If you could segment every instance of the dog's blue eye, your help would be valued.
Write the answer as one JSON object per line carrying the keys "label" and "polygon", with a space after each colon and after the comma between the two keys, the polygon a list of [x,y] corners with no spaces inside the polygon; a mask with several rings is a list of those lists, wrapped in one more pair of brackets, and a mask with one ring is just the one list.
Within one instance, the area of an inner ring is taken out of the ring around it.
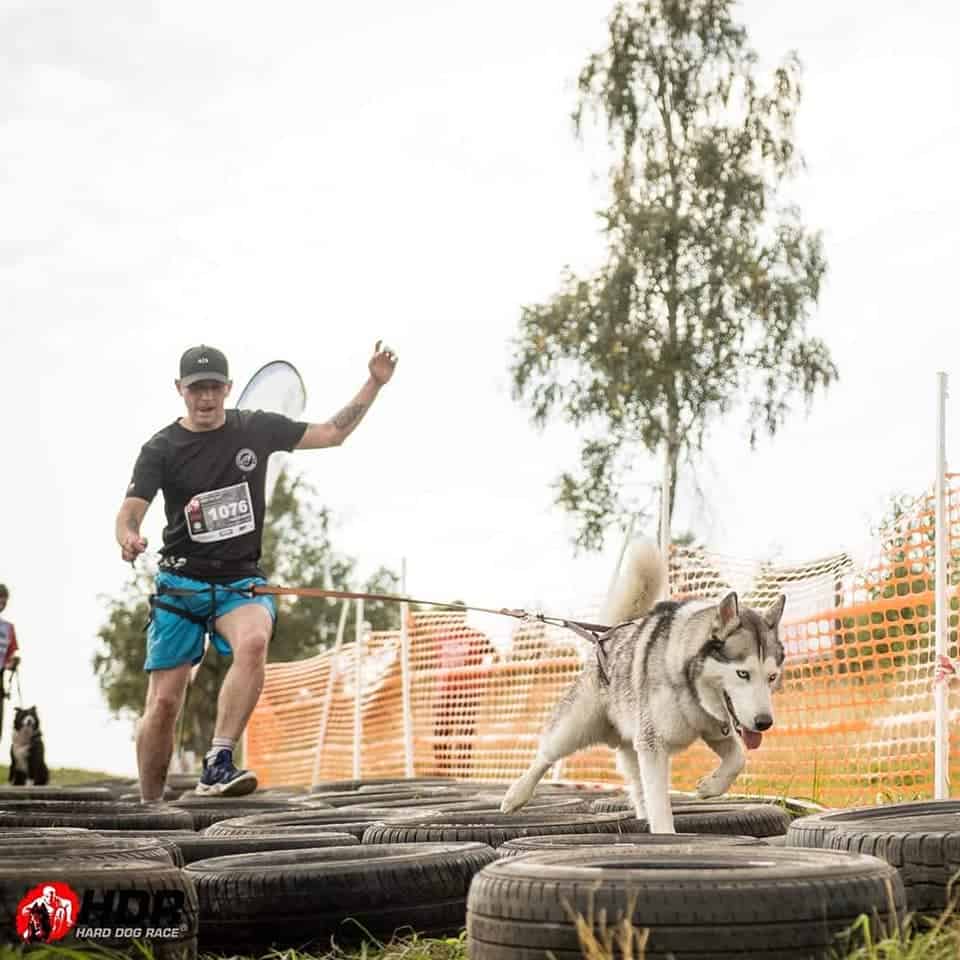
{"label": "dog's blue eye", "polygon": [[738,677],[744,680],[749,680],[750,676],[749,672],[745,670],[737,670],[736,672]]}

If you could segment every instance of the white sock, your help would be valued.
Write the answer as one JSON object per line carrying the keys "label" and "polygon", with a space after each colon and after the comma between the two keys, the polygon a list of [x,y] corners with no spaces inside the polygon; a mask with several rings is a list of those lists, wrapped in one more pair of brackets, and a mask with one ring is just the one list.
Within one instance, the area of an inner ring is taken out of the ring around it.
{"label": "white sock", "polygon": [[205,755],[207,760],[213,760],[219,751],[224,749],[229,750],[232,754],[236,742],[234,738],[213,736],[211,748]]}

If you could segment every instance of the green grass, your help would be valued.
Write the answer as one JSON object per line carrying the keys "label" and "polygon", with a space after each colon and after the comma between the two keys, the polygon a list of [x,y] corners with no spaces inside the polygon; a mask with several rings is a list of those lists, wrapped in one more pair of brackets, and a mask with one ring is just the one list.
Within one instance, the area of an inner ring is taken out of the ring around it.
{"label": "green grass", "polygon": [[875,942],[871,938],[867,920],[864,916],[853,928],[862,945],[858,948],[836,954],[837,960],[955,960],[960,954],[960,919],[949,909],[941,917],[908,921],[906,928],[899,934],[887,937]]}
{"label": "green grass", "polygon": [[[863,946],[851,951],[835,953],[835,960],[955,960],[960,954],[960,919],[946,913],[942,918],[928,920],[908,928],[904,933],[874,942],[869,935],[869,927],[864,917],[858,927]],[[273,952],[262,956],[262,960],[467,960],[465,935],[458,938],[436,939],[406,938],[384,945],[375,945],[353,950],[334,950],[321,954],[309,954],[293,950]],[[99,948],[80,950],[53,945],[34,947],[26,955],[18,948],[0,946],[0,960],[67,960],[120,960],[132,955]],[[630,952],[610,949],[611,944],[625,944],[624,931],[618,929],[608,938],[596,938],[585,928],[581,931],[582,955],[589,960],[620,960],[624,957],[643,960],[642,936],[634,936]],[[141,955],[144,960],[151,960],[152,952],[146,947]],[[237,956],[229,960],[261,960],[261,958]],[[210,955],[200,955],[208,960],[220,960]]]}
{"label": "green grass", "polygon": [[[323,954],[308,954],[293,950],[277,951],[264,955],[271,960],[467,960],[465,936],[457,938],[435,939],[422,939],[415,937],[399,940],[387,945],[369,946],[353,951],[334,950]],[[95,947],[81,950],[54,945],[34,946],[27,952],[16,947],[0,946],[0,960],[107,960],[129,960],[130,954]],[[152,960],[152,952],[147,946],[140,955],[145,960]],[[208,960],[215,960],[213,955],[200,955]],[[237,956],[231,960],[249,960]]]}

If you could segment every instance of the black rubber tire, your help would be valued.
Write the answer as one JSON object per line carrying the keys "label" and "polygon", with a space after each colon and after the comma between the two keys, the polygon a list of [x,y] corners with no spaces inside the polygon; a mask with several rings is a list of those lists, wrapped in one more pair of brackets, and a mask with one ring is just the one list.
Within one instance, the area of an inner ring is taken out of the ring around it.
{"label": "black rubber tire", "polygon": [[195,773],[183,774],[168,774],[166,781],[166,787],[181,793],[194,790],[201,776],[201,770]]}
{"label": "black rubber tire", "polygon": [[[179,891],[184,899],[183,925],[184,931],[179,939],[170,941],[150,940],[153,956],[160,960],[195,960],[197,953],[197,937],[199,913],[195,890],[179,868],[166,864],[141,860],[122,863],[110,862],[75,861],[62,863],[2,860],[0,864],[0,944],[18,944],[15,920],[17,906],[28,890],[43,883],[57,881],[70,885],[82,903],[87,891],[102,902],[106,891],[135,889],[148,892],[153,896],[160,892]],[[97,946],[122,950],[133,956],[142,956],[142,952],[128,940],[113,941],[101,937],[95,941]],[[55,948],[89,948],[91,941],[77,940],[75,927],[66,937],[56,942]]]}
{"label": "black rubber tire", "polygon": [[360,781],[355,789],[360,793],[377,793],[388,792],[392,790],[402,791],[435,789],[440,790],[464,790],[463,786],[447,778],[437,777],[415,777],[409,779],[399,778],[394,780],[386,779],[379,780],[375,779]]}
{"label": "black rubber tire", "polygon": [[791,822],[791,815],[782,807],[772,804],[746,803],[711,803],[701,801],[687,805],[681,805],[674,810],[674,821],[677,831],[689,833],[743,835],[758,837],[773,837],[785,834]]}
{"label": "black rubber tire", "polygon": [[[408,809],[420,808],[440,810],[458,806],[470,802],[462,796],[395,799],[388,799],[373,797],[369,795],[351,794],[352,802],[348,803],[326,804],[330,810],[334,810],[387,809],[395,808]],[[293,803],[293,808],[305,808],[312,809],[316,806],[310,799],[301,804]]]}
{"label": "black rubber tire", "polygon": [[[566,795],[559,793],[537,795],[518,812],[527,813],[535,812],[539,813],[548,810],[584,813],[591,813],[591,801],[582,797]],[[458,809],[466,810],[475,809],[490,809],[496,812],[500,812],[503,794],[485,793],[464,799],[458,804],[451,805],[444,807],[452,812]]]}
{"label": "black rubber tire", "polygon": [[312,793],[303,800],[304,804],[324,803],[334,808],[355,804],[377,805],[382,801],[404,801],[408,800],[427,801],[434,797],[455,801],[468,799],[462,792],[454,788],[445,787],[426,787],[417,789],[370,791],[331,791],[320,793]]}
{"label": "black rubber tire", "polygon": [[52,826],[83,827],[91,829],[193,829],[193,821],[188,811],[172,808],[168,805],[148,806],[131,803],[84,801],[79,802],[57,801],[9,801],[0,803],[0,831],[13,827],[37,827]]}
{"label": "black rubber tire", "polygon": [[[625,791],[621,790],[596,798],[592,798],[591,807],[592,812],[613,812],[634,811],[633,802]],[[680,806],[684,806],[693,803],[703,803],[707,801],[698,800],[677,792],[670,792],[671,807],[675,810]],[[709,801],[715,803],[720,801]]]}
{"label": "black rubber tire", "polygon": [[352,846],[243,855],[197,861],[184,868],[184,873],[196,886],[201,912],[200,944],[203,951],[260,952],[266,949],[304,949],[314,945],[329,949],[331,936],[339,943],[354,943],[365,939],[364,932],[385,941],[399,928],[409,928],[425,936],[456,935],[464,926],[467,892],[475,873],[495,859],[494,851],[480,844],[432,844],[375,847]]}
{"label": "black rubber tire", "polygon": [[221,821],[202,831],[206,836],[247,836],[278,832],[286,833],[291,830],[322,832],[347,832],[360,839],[369,827],[387,820],[394,822],[404,821],[415,816],[419,819],[424,811],[416,810],[413,815],[401,808],[377,813],[369,809],[363,816],[350,811],[326,810],[313,811],[303,810],[274,814],[259,814]]}
{"label": "black rubber tire", "polygon": [[5,839],[18,838],[28,839],[37,838],[51,838],[55,839],[76,836],[82,837],[96,835],[94,832],[82,827],[12,827],[0,830],[0,837]]}
{"label": "black rubber tire", "polygon": [[[792,816],[783,808],[777,805],[752,802],[736,802],[672,799],[672,805],[675,827],[678,832],[688,833],[745,835],[759,837],[783,836],[790,824]],[[632,803],[623,804],[600,801],[591,805],[594,811],[611,808],[633,812]]]}
{"label": "black rubber tire", "polygon": [[862,823],[890,823],[907,818],[955,815],[960,814],[960,800],[924,801],[823,811],[793,820],[787,832],[787,846],[794,847],[825,848],[830,846],[829,835],[839,828]]}
{"label": "black rubber tire", "polygon": [[474,814],[467,811],[459,813],[442,813],[434,817],[373,825],[362,835],[363,844],[382,844],[428,842],[453,842],[474,841],[497,847],[508,840],[526,836],[580,833],[601,833],[608,834],[638,832],[641,827],[640,821],[626,814],[553,813],[549,811],[532,814],[517,813],[511,814],[480,812]]}
{"label": "black rubber tire", "polygon": [[114,799],[114,792],[105,787],[29,786],[16,787],[10,786],[0,786],[0,804],[10,801],[45,800],[71,801],[75,802],[92,801],[109,802]]}
{"label": "black rubber tire", "polygon": [[724,960],[747,957],[769,960],[807,960],[830,957],[837,939],[862,913],[872,917],[873,931],[894,929],[904,913],[904,890],[896,869],[876,858],[839,852],[748,847],[643,848],[623,845],[500,859],[477,875],[469,891],[467,921],[470,960],[541,960],[549,949],[558,960],[573,960],[581,956],[577,933],[566,907],[592,919],[597,933],[602,912],[610,928],[634,906],[629,916],[635,927],[649,930],[645,959]]}
{"label": "black rubber tire", "polygon": [[126,838],[108,839],[92,832],[84,836],[72,836],[59,838],[37,837],[7,837],[6,833],[0,831],[0,864],[16,859],[32,859],[38,862],[70,858],[111,861],[149,860],[182,867],[182,859],[176,845],[165,839],[140,838],[136,839]]}
{"label": "black rubber tire", "polygon": [[[352,834],[330,832],[308,828],[302,831],[267,834],[253,834],[245,836],[210,836],[190,831],[105,831],[100,833],[88,832],[90,836],[111,840],[117,836],[127,839],[159,839],[174,850],[175,862],[181,865],[203,859],[231,855],[235,853],[250,853],[271,850],[300,849],[312,847],[359,845],[359,838]],[[0,840],[5,835],[0,832]]]}
{"label": "black rubber tire", "polygon": [[[395,801],[378,801],[375,805],[367,803],[338,807],[339,810],[386,810],[394,808],[415,809],[413,808],[433,809],[439,812],[500,812],[501,797],[481,796],[470,799],[461,799],[454,801],[442,799]],[[587,813],[589,804],[585,801],[574,798],[558,798],[552,800],[548,799],[532,801],[523,808],[524,813],[564,812]]]}
{"label": "black rubber tire", "polygon": [[[120,793],[112,798],[119,802],[127,802],[140,803],[142,798],[138,787],[135,789]],[[162,800],[168,802],[174,800],[181,796],[181,792],[166,785],[162,793]]]}
{"label": "black rubber tire", "polygon": [[328,781],[320,781],[309,788],[310,793],[318,793],[340,791],[355,791],[368,787],[379,788],[395,786],[399,788],[415,788],[432,785],[439,786],[452,786],[458,783],[448,778],[436,777],[428,777],[418,778],[409,778],[355,779]]}
{"label": "black rubber tire", "polygon": [[[542,781],[535,786],[534,797],[562,795],[567,796],[577,796],[592,800],[610,797],[624,797],[628,794],[621,786],[601,786],[579,783],[555,783],[551,781]],[[515,781],[508,779],[502,780],[453,781],[457,786],[485,793],[492,792],[503,795]]]}
{"label": "black rubber tire", "polygon": [[253,800],[254,795],[235,798],[218,798],[189,795],[171,802],[170,807],[187,810],[192,818],[194,830],[202,830],[222,820],[260,813],[290,811],[291,805],[285,800]]}
{"label": "black rubber tire", "polygon": [[138,782],[136,777],[130,776],[107,776],[83,781],[73,784],[73,786],[86,787],[99,787],[104,786],[112,790],[119,785],[125,785],[134,784]]}
{"label": "black rubber tire", "polygon": [[[309,788],[270,788],[263,790],[258,790],[254,794],[248,795],[248,799],[253,798],[261,799],[269,801],[283,801],[293,804],[305,802],[310,796]],[[183,794],[182,798],[192,795],[193,794]]]}
{"label": "black rubber tire", "polygon": [[654,847],[727,846],[766,846],[766,840],[748,836],[713,835],[707,834],[671,834],[625,833],[621,834],[567,834],[523,837],[507,841],[496,849],[500,857],[511,857],[554,850],[586,849],[598,846],[620,845],[624,844],[650,848]]}
{"label": "black rubber tire", "polygon": [[[297,801],[284,796],[268,796],[259,792],[237,797],[205,796],[189,792],[171,802],[171,806],[187,809],[228,809],[232,807],[250,807],[266,812],[288,810],[297,806]],[[303,794],[303,799],[309,795]]]}
{"label": "black rubber tire", "polygon": [[960,890],[955,881],[960,871],[960,816],[931,812],[925,816],[878,818],[843,823],[825,837],[830,849],[846,850],[880,857],[897,868],[905,887],[908,909],[922,915],[939,915],[948,905],[951,893],[954,897]]}
{"label": "black rubber tire", "polygon": [[207,836],[195,835],[176,841],[184,865],[203,860],[228,856],[276,851],[333,847],[357,846],[361,843],[355,835],[347,833],[321,832],[314,831],[295,834],[270,834],[243,836]]}

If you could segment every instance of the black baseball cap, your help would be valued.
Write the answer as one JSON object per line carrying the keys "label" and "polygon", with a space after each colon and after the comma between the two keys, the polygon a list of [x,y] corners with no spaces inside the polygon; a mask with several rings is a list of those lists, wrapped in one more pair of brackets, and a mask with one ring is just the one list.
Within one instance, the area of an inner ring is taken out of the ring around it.
{"label": "black baseball cap", "polygon": [[229,377],[227,360],[223,352],[213,347],[201,345],[187,349],[180,359],[180,374],[179,378],[181,386],[189,386],[194,383],[205,380],[211,380],[226,383],[230,382]]}

